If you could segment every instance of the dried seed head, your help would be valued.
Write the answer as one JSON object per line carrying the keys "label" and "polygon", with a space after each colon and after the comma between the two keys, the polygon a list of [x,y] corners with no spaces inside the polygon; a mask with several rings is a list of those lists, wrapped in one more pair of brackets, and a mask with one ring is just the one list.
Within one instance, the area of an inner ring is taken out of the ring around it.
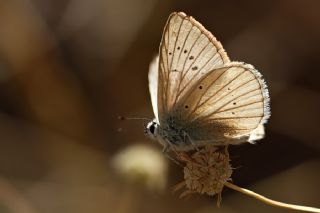
{"label": "dried seed head", "polygon": [[224,185],[230,178],[232,173],[232,169],[229,163],[229,156],[226,148],[224,152],[217,151],[216,147],[208,146],[196,152],[190,156],[185,154],[181,160],[185,163],[184,172],[185,185],[187,189],[191,192],[196,192],[202,194],[206,194],[211,195],[220,194],[222,190]]}

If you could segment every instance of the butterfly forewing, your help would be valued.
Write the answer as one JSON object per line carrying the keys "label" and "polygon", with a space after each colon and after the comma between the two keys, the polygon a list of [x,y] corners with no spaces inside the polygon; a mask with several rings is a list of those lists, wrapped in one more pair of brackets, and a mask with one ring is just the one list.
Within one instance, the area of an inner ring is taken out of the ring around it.
{"label": "butterfly forewing", "polygon": [[158,90],[158,106],[160,123],[162,115],[166,114],[172,110],[173,108],[182,98],[196,83],[200,78],[210,71],[230,61],[221,45],[210,32],[205,29],[202,25],[192,18],[180,12],[181,13],[172,13],[169,18],[163,33],[160,49],[159,71]]}
{"label": "butterfly forewing", "polygon": [[158,91],[157,93],[158,87],[158,70],[159,58],[158,56],[154,58],[150,65],[149,70],[148,78],[149,84],[149,89],[153,111],[155,115],[157,122],[159,122],[158,113],[158,106],[157,99]]}
{"label": "butterfly forewing", "polygon": [[250,65],[237,62],[232,62],[220,68],[213,70],[202,78],[197,83],[181,101],[178,105],[181,112],[187,117],[190,122],[205,123],[214,126],[215,132],[208,131],[208,140],[215,139],[217,132],[223,132],[226,137],[236,138],[244,135],[248,135],[266,121],[270,115],[269,108],[269,101],[268,92],[259,72]]}

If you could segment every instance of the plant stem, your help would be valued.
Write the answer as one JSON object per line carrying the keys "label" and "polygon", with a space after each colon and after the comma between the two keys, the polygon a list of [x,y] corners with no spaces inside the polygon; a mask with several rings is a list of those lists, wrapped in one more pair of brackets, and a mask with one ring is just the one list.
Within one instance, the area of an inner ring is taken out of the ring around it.
{"label": "plant stem", "polygon": [[267,198],[261,195],[249,190],[235,185],[229,182],[226,182],[225,185],[226,186],[234,190],[242,193],[246,195],[250,196],[263,202],[269,205],[273,206],[280,207],[288,209],[300,211],[311,212],[320,213],[320,209],[318,208],[290,204],[277,201]]}

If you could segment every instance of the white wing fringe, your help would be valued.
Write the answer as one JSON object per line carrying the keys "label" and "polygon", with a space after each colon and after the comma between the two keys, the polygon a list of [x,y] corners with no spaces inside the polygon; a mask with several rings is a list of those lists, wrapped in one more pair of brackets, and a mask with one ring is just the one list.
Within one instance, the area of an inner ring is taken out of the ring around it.
{"label": "white wing fringe", "polygon": [[256,141],[261,139],[264,138],[265,133],[264,126],[263,124],[260,124],[256,129],[251,132],[249,137],[248,142],[254,144],[255,142]]}

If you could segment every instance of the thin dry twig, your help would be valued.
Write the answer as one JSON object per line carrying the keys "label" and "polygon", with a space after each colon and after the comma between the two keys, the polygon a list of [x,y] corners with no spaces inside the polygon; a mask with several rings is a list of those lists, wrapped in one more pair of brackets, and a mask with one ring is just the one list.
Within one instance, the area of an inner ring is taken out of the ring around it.
{"label": "thin dry twig", "polygon": [[249,196],[259,200],[267,204],[272,206],[284,208],[294,210],[300,211],[311,212],[320,213],[320,209],[318,208],[311,207],[298,205],[290,204],[273,200],[254,192],[244,188],[242,188],[233,184],[229,182],[227,182],[226,181],[225,186]]}

